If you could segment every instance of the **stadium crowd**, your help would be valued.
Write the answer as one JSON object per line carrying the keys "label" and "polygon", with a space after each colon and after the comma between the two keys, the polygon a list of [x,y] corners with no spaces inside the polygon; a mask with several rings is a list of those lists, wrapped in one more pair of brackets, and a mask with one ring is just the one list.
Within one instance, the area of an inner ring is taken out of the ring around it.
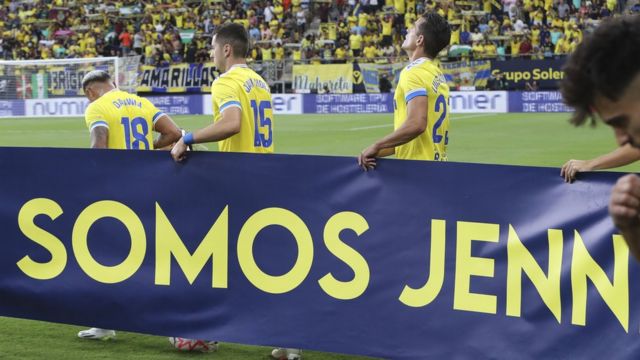
{"label": "stadium crowd", "polygon": [[478,59],[518,56],[537,58],[560,56],[572,52],[581,40],[584,33],[597,25],[601,19],[623,11],[626,0],[425,0],[231,0],[197,1],[182,0],[137,1],[46,0],[42,1],[6,1],[0,7],[0,59],[42,59],[111,56],[142,55],[144,64],[159,66],[185,62],[190,63],[209,61],[210,36],[216,26],[231,21],[244,25],[256,45],[249,54],[251,59],[262,61],[290,59],[315,63],[344,62],[357,57],[362,62],[394,62],[398,56],[404,56],[399,47],[408,28],[423,11],[433,9],[446,18],[453,26],[449,58],[467,57]]}

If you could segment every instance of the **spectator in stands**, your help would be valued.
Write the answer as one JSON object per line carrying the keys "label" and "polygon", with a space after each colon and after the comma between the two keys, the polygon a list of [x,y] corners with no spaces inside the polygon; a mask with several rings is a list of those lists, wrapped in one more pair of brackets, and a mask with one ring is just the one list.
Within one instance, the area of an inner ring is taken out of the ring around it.
{"label": "spectator in stands", "polygon": [[558,14],[559,18],[563,19],[567,18],[570,11],[570,6],[563,0],[559,0],[559,3],[557,7]]}
{"label": "spectator in stands", "polygon": [[136,54],[138,55],[142,55],[143,51],[144,44],[145,38],[141,31],[137,31],[134,36],[133,41],[133,48]]}
{"label": "spectator in stands", "polygon": [[357,30],[350,35],[349,40],[350,49],[353,51],[353,55],[356,57],[360,57],[362,50],[362,46],[363,38]]}
{"label": "spectator in stands", "polygon": [[382,73],[379,78],[379,88],[381,93],[387,93],[391,92],[392,86],[392,85],[388,78],[386,74]]}
{"label": "spectator in stands", "polygon": [[366,62],[374,62],[372,61],[376,56],[377,50],[372,41],[364,48],[363,53]]}
{"label": "spectator in stands", "polygon": [[484,55],[485,51],[483,44],[477,41],[474,41],[472,46],[472,50],[473,58],[476,59],[483,59],[485,54]]}
{"label": "spectator in stands", "polygon": [[530,41],[528,36],[524,36],[521,43],[520,44],[518,54],[519,52],[519,55],[525,58],[529,58],[533,49]]}
{"label": "spectator in stands", "polygon": [[132,38],[130,33],[125,29],[118,37],[120,41],[121,51],[121,55],[124,56],[128,56],[132,46]]}
{"label": "spectator in stands", "polygon": [[[97,6],[95,1],[86,0],[81,4],[70,2],[68,11],[59,11],[46,2],[38,2],[34,5],[12,2],[0,6],[0,33],[3,42],[1,56],[12,59],[21,58],[107,56],[130,53],[143,54],[145,63],[149,63],[154,54],[149,53],[148,46],[157,40],[160,45],[156,55],[168,53],[171,57],[177,48],[186,62],[186,50],[181,45],[175,29],[192,29],[199,33],[210,34],[213,29],[227,21],[239,22],[248,29],[254,41],[281,39],[284,49],[288,43],[297,43],[321,21],[322,40],[334,40],[337,48],[343,48],[339,40],[344,39],[351,45],[350,27],[363,38],[347,48],[361,58],[366,44],[373,41],[377,47],[376,57],[396,37],[403,36],[416,14],[427,8],[446,16],[455,27],[452,33],[451,45],[471,45],[477,40],[483,46],[485,36],[510,36],[531,29],[531,49],[538,47],[546,54],[545,36],[550,36],[555,50],[560,34],[565,33],[565,43],[557,49],[563,54],[570,51],[581,41],[584,26],[590,19],[597,20],[619,10],[623,2],[612,0],[585,1],[567,0],[558,1],[554,7],[554,0],[504,0],[501,7],[495,1],[487,0],[465,3],[405,0],[386,0],[395,16],[383,9],[384,1],[337,1],[309,5],[309,1],[296,0],[259,2],[222,0],[218,2],[177,2],[158,6],[150,0],[137,4],[129,0],[117,5],[110,4]],[[131,20],[109,15],[104,9],[117,12],[122,3],[139,7],[134,13],[146,14]],[[50,28],[43,32],[33,20],[38,17],[44,19],[55,19]],[[462,10],[487,10],[491,15],[482,17],[462,15]],[[196,61],[203,61],[210,45],[206,42],[196,51]],[[75,35],[79,49],[71,49],[70,41]],[[323,44],[313,50],[324,51]],[[40,43],[50,50],[40,49]],[[103,16],[92,18],[90,14]]]}
{"label": "spectator in stands", "polygon": [[485,58],[491,59],[495,59],[497,56],[497,48],[494,42],[489,40],[485,40],[483,48],[483,50]]}
{"label": "spectator in stands", "polygon": [[487,85],[490,91],[491,90],[499,91],[503,90],[507,90],[506,82],[505,81],[502,75],[503,74],[498,73],[497,75],[492,75],[488,81]]}
{"label": "spectator in stands", "polygon": [[525,91],[538,91],[539,88],[538,85],[537,81],[533,80],[531,81],[529,81],[525,82]]}
{"label": "spectator in stands", "polygon": [[194,41],[192,41],[187,47],[185,57],[186,62],[189,63],[195,63],[196,61],[197,47]]}

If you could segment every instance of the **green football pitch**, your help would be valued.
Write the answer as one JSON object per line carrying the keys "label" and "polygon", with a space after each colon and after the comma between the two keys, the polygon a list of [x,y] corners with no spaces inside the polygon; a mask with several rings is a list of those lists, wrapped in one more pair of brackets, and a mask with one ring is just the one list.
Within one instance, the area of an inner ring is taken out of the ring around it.
{"label": "green football pitch", "polygon": [[[575,128],[568,124],[568,114],[453,114],[450,129],[448,155],[449,161],[554,167],[558,168],[568,159],[588,159],[613,150],[616,146],[611,130],[604,126]],[[79,340],[75,335],[82,327],[6,318],[0,318],[0,359],[184,359],[188,358],[247,359],[269,359],[270,348],[223,343],[216,354],[198,354],[180,353],[172,348],[165,337],[119,332],[116,339],[108,342]],[[353,157],[356,166],[355,156],[376,139],[392,130],[392,119],[390,114],[363,115],[293,115],[277,117],[274,130],[275,149],[277,153],[346,156]],[[88,147],[89,135],[82,118],[16,118],[0,120],[0,146],[45,147]],[[173,117],[181,127],[190,130],[205,126],[211,122],[211,116],[178,116]],[[356,357],[305,351],[304,359],[356,359]],[[625,171],[638,171],[638,165],[632,165],[616,170]],[[208,149],[217,150],[216,144],[207,144]]]}

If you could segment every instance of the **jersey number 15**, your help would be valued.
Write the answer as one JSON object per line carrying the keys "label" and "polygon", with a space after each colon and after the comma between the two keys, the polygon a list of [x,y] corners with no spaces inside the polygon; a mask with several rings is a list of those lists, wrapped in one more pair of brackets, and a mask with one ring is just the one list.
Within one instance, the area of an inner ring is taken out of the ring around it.
{"label": "jersey number 15", "polygon": [[254,127],[255,131],[254,136],[254,147],[263,147],[267,148],[271,146],[272,142],[272,114],[270,118],[272,106],[270,101],[260,101],[259,103],[255,100],[251,100],[251,105],[254,117]]}

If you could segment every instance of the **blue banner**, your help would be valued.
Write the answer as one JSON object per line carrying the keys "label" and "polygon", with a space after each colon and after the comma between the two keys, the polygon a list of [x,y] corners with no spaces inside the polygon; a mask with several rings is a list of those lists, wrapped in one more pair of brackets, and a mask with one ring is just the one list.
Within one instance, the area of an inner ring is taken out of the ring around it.
{"label": "blue banner", "polygon": [[23,116],[25,115],[24,101],[20,100],[0,100],[0,117]]}
{"label": "blue banner", "polygon": [[513,59],[502,61],[491,61],[491,75],[495,77],[499,75],[503,76],[509,90],[524,90],[526,83],[535,81],[541,89],[558,89],[559,81],[563,79],[564,73],[562,69],[565,61],[565,56],[557,59],[532,60],[526,59]]}
{"label": "blue banner", "polygon": [[199,95],[167,95],[165,96],[144,96],[149,100],[161,111],[174,115],[183,115],[202,114],[204,113],[203,104],[203,96]]}
{"label": "blue banner", "polygon": [[307,95],[304,97],[303,108],[303,113],[331,114],[352,113],[388,113],[393,112],[393,93],[386,93],[384,94],[337,94]]}
{"label": "blue banner", "polygon": [[560,112],[573,112],[572,108],[564,104],[561,93],[558,91],[538,91],[536,92],[510,92],[508,97],[509,101],[508,112],[535,112],[539,113]]}
{"label": "blue banner", "polygon": [[276,345],[398,359],[452,358],[637,358],[640,354],[640,305],[637,264],[629,262],[628,248],[614,229],[606,211],[610,189],[619,174],[605,173],[587,174],[571,185],[563,183],[557,169],[453,163],[381,160],[376,171],[361,172],[354,158],[192,152],[185,164],[174,164],[167,152],[0,148],[0,230],[3,248],[0,254],[0,315],[173,336],[181,336],[251,344]]}

